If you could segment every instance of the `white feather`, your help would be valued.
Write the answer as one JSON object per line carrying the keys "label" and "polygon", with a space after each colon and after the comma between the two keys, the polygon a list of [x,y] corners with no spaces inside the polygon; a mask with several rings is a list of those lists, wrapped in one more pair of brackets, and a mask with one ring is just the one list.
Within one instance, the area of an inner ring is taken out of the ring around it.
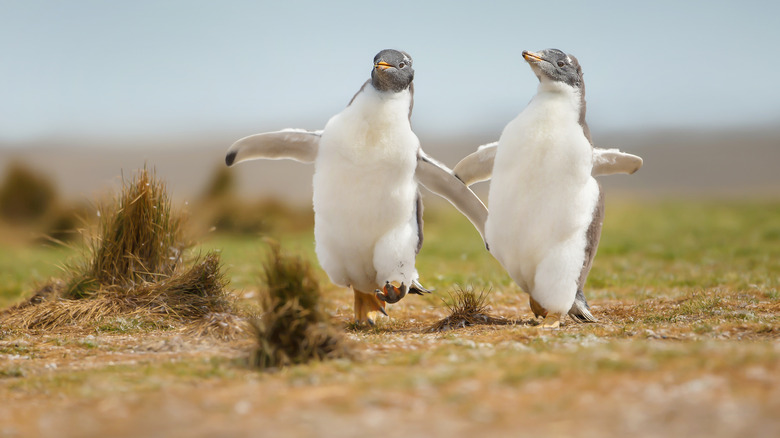
{"label": "white feather", "polygon": [[487,241],[493,254],[517,283],[548,311],[565,315],[573,303],[577,288],[577,282],[584,258],[587,231],[598,196],[598,185],[591,176],[592,160],[592,148],[578,122],[579,95],[575,89],[562,82],[541,82],[537,94],[520,115],[508,124],[502,133],[496,153],[489,196],[489,213],[486,225]]}
{"label": "white feather", "polygon": [[417,185],[414,176],[419,141],[411,129],[408,117],[411,95],[408,90],[400,93],[380,93],[370,85],[365,87],[345,110],[330,119],[322,134],[313,178],[316,250],[320,264],[335,284],[352,287],[362,292],[371,293],[387,281],[410,282],[419,278],[415,269],[415,251],[418,239],[414,214]]}
{"label": "white feather", "polygon": [[641,157],[623,152],[617,149],[606,149],[594,148],[593,155],[593,169],[592,174],[596,176],[618,174],[633,174],[642,167],[643,161]]}

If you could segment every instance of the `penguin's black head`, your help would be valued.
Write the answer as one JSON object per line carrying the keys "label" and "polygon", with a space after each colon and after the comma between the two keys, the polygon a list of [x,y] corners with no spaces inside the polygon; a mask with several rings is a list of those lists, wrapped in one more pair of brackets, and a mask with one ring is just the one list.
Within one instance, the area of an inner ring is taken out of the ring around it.
{"label": "penguin's black head", "polygon": [[576,88],[582,88],[583,82],[582,70],[578,61],[573,55],[569,55],[557,49],[547,49],[537,52],[523,51],[522,56],[530,65],[541,82],[547,81],[558,82],[562,82]]}
{"label": "penguin's black head", "polygon": [[410,55],[405,52],[390,49],[386,49],[381,51],[375,56],[371,76],[371,81],[373,86],[380,91],[400,92],[409,87],[413,80],[414,76],[414,71],[412,67],[412,59]]}

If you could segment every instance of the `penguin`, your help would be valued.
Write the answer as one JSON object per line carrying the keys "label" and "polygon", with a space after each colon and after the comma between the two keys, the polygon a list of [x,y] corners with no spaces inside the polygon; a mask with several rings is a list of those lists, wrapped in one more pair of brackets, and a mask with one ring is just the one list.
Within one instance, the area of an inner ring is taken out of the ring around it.
{"label": "penguin", "polygon": [[[586,249],[586,261],[581,272],[575,301],[568,313],[574,319],[581,322],[596,322],[597,320],[590,311],[590,307],[584,294],[583,289],[597,251],[604,215],[604,200],[601,194],[588,233],[588,245]],[[490,180],[492,173],[498,142],[492,142],[478,147],[477,151],[465,157],[452,169],[456,176],[468,186],[484,181]],[[618,174],[633,174],[642,167],[643,161],[641,157],[623,152],[617,149],[605,149],[593,147],[593,167],[591,173],[593,177]],[[531,307],[537,317],[544,313],[531,298]]]}
{"label": "penguin", "polygon": [[410,123],[414,94],[412,59],[407,52],[388,49],[379,52],[374,58],[370,77],[353,97],[345,109],[331,118],[322,130],[312,131],[293,129],[251,135],[235,142],[228,150],[225,161],[228,166],[254,159],[291,159],[306,163],[314,163],[313,194],[315,249],[320,264],[334,284],[352,289],[354,296],[355,323],[374,325],[379,313],[386,315],[386,304],[399,302],[407,293],[421,294],[430,292],[420,284],[414,262],[423,242],[422,204],[418,183],[449,201],[472,222],[484,240],[484,224],[487,218],[487,210],[481,200],[446,167],[424,153]]}
{"label": "penguin", "polygon": [[467,185],[492,178],[488,197],[490,212],[485,226],[486,240],[490,251],[522,289],[529,293],[531,308],[535,315],[544,317],[542,328],[558,328],[565,313],[581,321],[595,321],[584,295],[583,288],[597,251],[604,215],[604,196],[594,176],[636,172],[644,164],[640,157],[613,149],[594,148],[586,120],[585,88],[580,64],[575,57],[556,49],[546,49],[537,53],[526,51],[522,54],[539,80],[537,93],[525,109],[506,126],[498,142],[484,145],[456,165],[453,173]]}

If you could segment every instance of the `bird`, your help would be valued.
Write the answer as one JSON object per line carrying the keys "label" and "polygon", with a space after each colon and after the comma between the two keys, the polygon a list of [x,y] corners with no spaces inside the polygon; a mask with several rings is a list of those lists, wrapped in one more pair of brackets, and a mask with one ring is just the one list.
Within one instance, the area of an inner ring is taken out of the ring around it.
{"label": "bird", "polygon": [[482,201],[445,166],[426,154],[411,127],[414,88],[413,83],[414,74],[412,57],[404,51],[386,49],[376,53],[369,78],[352,98],[346,108],[331,118],[322,130],[289,129],[252,135],[238,140],[229,148],[225,159],[228,166],[253,159],[291,159],[306,163],[314,163],[313,194],[315,249],[319,263],[334,284],[353,289],[355,323],[373,325],[380,313],[387,316],[386,304],[399,302],[407,293],[420,294],[431,292],[420,284],[415,260],[423,242],[422,202],[418,183],[451,203],[472,222],[483,239],[487,210]]}
{"label": "bird", "polygon": [[580,321],[596,321],[586,300],[583,289],[594,260],[600,239],[604,215],[604,195],[594,176],[635,173],[643,164],[641,157],[614,149],[603,149],[594,147],[586,120],[585,86],[581,67],[577,58],[558,49],[546,49],[538,52],[522,51],[523,57],[539,80],[537,92],[524,110],[504,128],[499,141],[481,146],[454,167],[454,174],[467,185],[492,178],[488,196],[489,215],[485,224],[486,241],[490,251],[519,286],[530,295],[530,306],[535,316],[545,317],[540,326],[546,328],[559,328],[565,313]]}
{"label": "bird", "polygon": [[[583,266],[578,283],[578,287],[574,303],[568,313],[573,319],[583,322],[596,322],[597,320],[590,311],[590,307],[584,294],[583,288],[586,282],[596,254],[603,224],[605,205],[603,193],[599,198],[599,202],[588,232],[588,245],[586,249],[586,262]],[[469,186],[479,182],[490,180],[498,144],[497,141],[479,146],[475,152],[467,156],[457,163],[453,170],[456,176]],[[593,167],[591,173],[592,177],[620,174],[633,174],[642,167],[644,161],[641,157],[612,148],[608,149],[593,147]],[[531,298],[531,307],[537,317],[545,312]]]}

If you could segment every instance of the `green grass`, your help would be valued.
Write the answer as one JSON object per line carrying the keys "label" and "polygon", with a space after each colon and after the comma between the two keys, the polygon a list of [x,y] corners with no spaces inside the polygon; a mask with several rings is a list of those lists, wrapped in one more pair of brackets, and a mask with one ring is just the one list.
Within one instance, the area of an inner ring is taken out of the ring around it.
{"label": "green grass", "polygon": [[622,203],[608,204],[603,236],[594,268],[589,281],[591,288],[628,287],[640,289],[708,288],[722,286],[744,289],[755,288],[773,294],[780,285],[780,202],[713,202],[684,202]]}
{"label": "green grass", "polygon": [[9,245],[2,245],[0,252],[0,308],[4,308],[16,302],[22,297],[33,291],[37,286],[42,284],[51,278],[60,276],[64,273],[61,268],[76,251],[71,248],[62,246],[52,243],[36,243],[29,246]]}
{"label": "green grass", "polygon": [[[362,420],[380,418],[371,427],[412,426],[419,435],[440,436],[447,430],[430,426],[477,421],[480,434],[501,436],[547,434],[566,436],[597,430],[596,436],[635,436],[638,429],[657,431],[657,435],[680,436],[680,421],[709,436],[770,436],[780,408],[780,348],[780,201],[640,201],[608,200],[602,240],[586,290],[599,324],[568,324],[559,331],[545,331],[526,325],[478,326],[441,333],[424,333],[425,328],[448,313],[444,300],[459,286],[486,292],[491,315],[530,319],[529,301],[487,251],[471,224],[448,205],[425,210],[425,243],[416,263],[423,284],[436,291],[427,297],[410,296],[390,308],[390,316],[371,329],[351,327],[352,294],[331,284],[316,261],[312,228],[289,227],[269,235],[210,234],[202,237],[189,256],[219,251],[231,292],[251,297],[240,302],[254,312],[269,238],[279,242],[284,251],[310,261],[321,287],[326,312],[345,325],[345,337],[355,345],[356,358],[296,365],[270,372],[259,372],[250,365],[254,341],[248,338],[229,341],[199,337],[132,318],[105,318],[89,326],[87,332],[26,332],[0,327],[0,400],[10,400],[0,412],[4,430],[23,435],[46,435],[34,426],[52,421],[52,413],[63,412],[58,425],[74,434],[95,435],[97,430],[143,436],[212,423],[221,429],[213,434],[232,434],[224,426],[257,432],[257,424],[281,425],[279,436],[309,422],[322,428],[332,426],[320,419],[337,419],[336,425],[360,425]],[[1,241],[16,232],[0,229],[0,308],[19,302],[52,277],[65,278],[59,267],[83,255],[75,248]],[[735,412],[729,418],[760,429],[720,427],[721,414]],[[169,425],[161,430],[143,430],[146,424]]]}
{"label": "green grass", "polygon": [[[661,296],[683,296],[702,289],[723,288],[758,291],[773,302],[780,299],[780,202],[689,202],[641,202],[617,201],[608,203],[603,235],[594,267],[588,281],[589,297],[643,299]],[[493,297],[518,294],[519,290],[500,266],[484,249],[480,238],[467,220],[448,207],[425,211],[425,242],[417,263],[423,284],[440,292],[427,298],[430,304],[440,305],[438,296],[458,285],[493,290]],[[311,260],[318,278],[327,285],[327,276],[317,265],[312,230],[263,236],[208,235],[195,249],[195,253],[219,250],[232,288],[240,290],[256,288],[262,261],[268,245],[263,238],[270,237],[278,241],[285,250]],[[0,252],[0,306],[5,307],[34,290],[37,285],[60,273],[59,267],[75,256],[75,249],[37,244],[29,247],[13,246]]]}

